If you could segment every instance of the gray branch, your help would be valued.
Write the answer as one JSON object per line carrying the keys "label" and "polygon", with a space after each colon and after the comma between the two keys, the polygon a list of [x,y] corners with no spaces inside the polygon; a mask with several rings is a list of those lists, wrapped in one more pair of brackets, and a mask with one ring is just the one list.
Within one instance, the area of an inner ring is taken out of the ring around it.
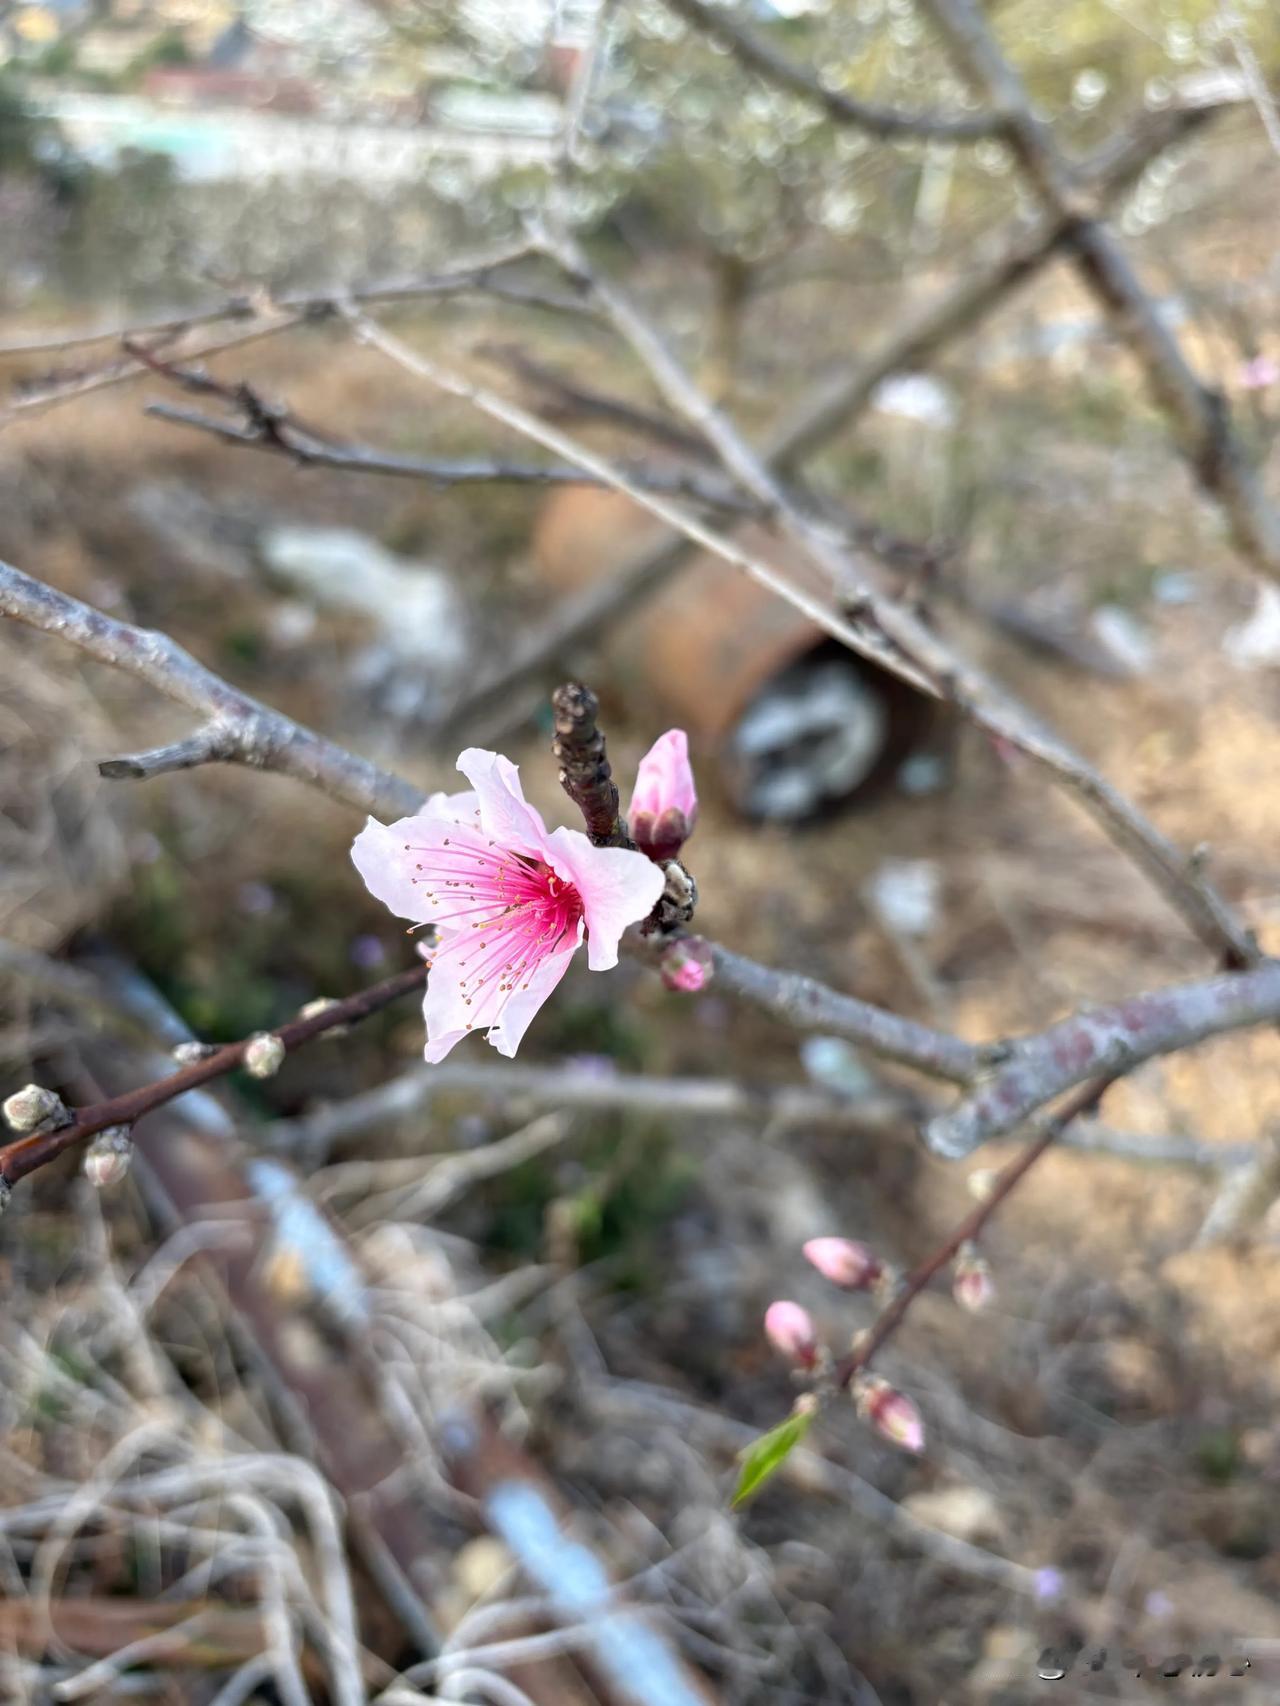
{"label": "gray branch", "polygon": [[969,79],[1007,116],[1007,137],[1029,181],[1052,216],[1070,223],[1070,243],[1080,274],[1144,368],[1153,391],[1172,425],[1183,453],[1201,488],[1221,506],[1237,550],[1259,571],[1280,580],[1280,515],[1267,501],[1254,468],[1233,427],[1226,398],[1199,379],[1122,248],[1072,178],[1047,125],[1037,116],[1023,83],[1005,57],[976,0],[925,0],[925,5]]}
{"label": "gray branch", "polygon": [[825,85],[817,75],[787,58],[774,45],[742,22],[725,6],[711,4],[706,0],[666,0],[667,5],[696,29],[721,41],[739,62],[772,84],[819,105],[835,124],[854,128],[883,139],[907,138],[959,142],[978,140],[1001,132],[1005,123],[1000,113],[947,116],[907,113],[869,103]]}
{"label": "gray branch", "polygon": [[[828,633],[915,686],[951,703],[981,730],[1011,744],[1039,765],[1098,822],[1106,834],[1142,871],[1203,942],[1231,964],[1248,964],[1258,956],[1255,943],[1202,871],[1177,850],[1126,796],[1000,685],[955,651],[909,607],[885,592],[878,566],[827,522],[799,505],[730,419],[703,394],[635,303],[615,284],[594,272],[579,246],[567,234],[547,233],[540,240],[640,358],[667,403],[700,433],[741,488],[774,515],[778,526],[828,577],[840,597],[863,614],[858,625],[822,623]],[[772,584],[733,546],[702,529],[696,534],[669,510],[663,515],[718,555],[753,574],[794,605],[798,603],[794,584],[775,575]],[[529,419],[508,412],[507,423],[528,432]],[[582,456],[569,441],[559,438],[559,453]],[[418,370],[440,384],[439,372],[424,366]]]}
{"label": "gray branch", "polygon": [[[570,465],[517,463],[487,458],[423,458],[401,455],[364,445],[340,443],[318,436],[283,412],[276,415],[269,435],[255,424],[226,420],[173,404],[151,403],[145,412],[156,418],[213,435],[226,443],[280,454],[306,466],[418,480],[441,488],[479,484],[506,484],[539,486],[600,486],[605,483]],[[628,474],[642,489],[682,497],[700,504],[741,515],[758,514],[758,507],[745,500],[723,482],[694,471],[627,465]]]}
{"label": "gray branch", "polygon": [[1013,1132],[1048,1102],[1092,1078],[1124,1075],[1151,1058],[1182,1050],[1211,1037],[1280,1020],[1280,960],[1266,960],[1249,971],[1137,995],[1112,1006],[1080,1011],[1040,1034],[1009,1044],[1009,1056],[979,1088],[954,1108],[926,1123],[925,1138],[932,1150],[952,1160],[964,1157],[986,1141]]}
{"label": "gray branch", "polygon": [[207,719],[205,726],[193,736],[153,752],[106,761],[105,774],[115,777],[146,776],[197,763],[223,761],[276,772],[313,785],[357,809],[394,815],[412,811],[423,797],[418,789],[246,695],[209,670],[167,635],[119,622],[0,561],[0,614],[63,639],[98,661],[120,668]]}

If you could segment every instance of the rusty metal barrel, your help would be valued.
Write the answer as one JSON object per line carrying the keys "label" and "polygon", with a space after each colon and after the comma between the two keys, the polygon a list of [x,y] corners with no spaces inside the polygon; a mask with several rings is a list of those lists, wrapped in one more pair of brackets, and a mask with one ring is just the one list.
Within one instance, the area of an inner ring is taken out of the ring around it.
{"label": "rusty metal barrel", "polygon": [[[625,690],[657,701],[716,762],[721,782],[734,807],[747,818],[799,823],[867,799],[894,777],[927,737],[932,707],[921,695],[832,640],[795,608],[719,557],[699,551],[607,642],[611,671]],[[589,487],[557,491],[544,505],[534,532],[535,561],[548,586],[562,596],[611,571],[662,531],[623,496]],[[735,542],[786,571],[795,552],[762,526],[752,525],[735,532]]]}

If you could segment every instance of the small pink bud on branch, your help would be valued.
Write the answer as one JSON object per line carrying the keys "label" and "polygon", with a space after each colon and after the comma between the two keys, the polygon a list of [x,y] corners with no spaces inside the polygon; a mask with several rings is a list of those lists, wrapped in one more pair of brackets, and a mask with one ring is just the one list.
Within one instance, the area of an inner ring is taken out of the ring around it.
{"label": "small pink bud on branch", "polygon": [[696,993],[703,989],[714,975],[713,956],[709,945],[702,937],[692,936],[678,939],[665,949],[659,961],[659,972],[665,987],[675,992]]}
{"label": "small pink bud on branch", "polygon": [[884,1272],[884,1264],[867,1245],[857,1241],[836,1237],[822,1237],[807,1241],[803,1247],[803,1255],[826,1279],[845,1290],[854,1291],[871,1289],[880,1280]]}
{"label": "small pink bud on branch", "polygon": [[655,862],[675,859],[694,829],[697,813],[696,791],[688,755],[687,736],[683,730],[672,729],[658,739],[640,763],[628,814],[628,831],[639,849]]}
{"label": "small pink bud on branch", "polygon": [[851,1387],[851,1393],[857,1412],[884,1438],[915,1455],[922,1452],[925,1441],[924,1426],[918,1408],[910,1398],[893,1388],[881,1377],[864,1373],[856,1376]]}
{"label": "small pink bud on branch", "polygon": [[128,1173],[133,1155],[133,1144],[130,1128],[123,1126],[108,1127],[95,1136],[87,1149],[83,1163],[84,1174],[91,1184],[100,1189],[119,1184]]}
{"label": "small pink bud on branch", "polygon": [[989,1265],[971,1241],[960,1247],[954,1269],[952,1289],[955,1301],[966,1310],[976,1313],[986,1309],[995,1298],[995,1288]]}
{"label": "small pink bud on branch", "polygon": [[772,1303],[766,1311],[764,1319],[765,1333],[771,1344],[785,1357],[798,1367],[811,1368],[815,1366],[818,1354],[818,1340],[815,1326],[808,1312],[795,1302],[780,1300]]}

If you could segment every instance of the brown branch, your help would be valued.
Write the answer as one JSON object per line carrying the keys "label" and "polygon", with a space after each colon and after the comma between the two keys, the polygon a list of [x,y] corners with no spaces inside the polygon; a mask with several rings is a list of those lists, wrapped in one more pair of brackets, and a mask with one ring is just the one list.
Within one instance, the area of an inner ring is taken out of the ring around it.
{"label": "brown branch", "polygon": [[559,777],[562,788],[582,813],[587,833],[596,846],[634,848],[621,814],[620,799],[607,756],[605,736],[597,723],[599,702],[593,691],[581,683],[569,683],[558,688],[552,697],[554,736],[552,751],[560,766]]}
{"label": "brown branch", "polygon": [[[1209,1036],[1280,1018],[1280,962],[1268,961],[1249,973],[1133,998],[1119,1008],[1082,1014],[1041,1035],[1012,1045],[1013,1054],[971,1101],[929,1125],[930,1140],[944,1153],[964,1153],[986,1137],[1009,1129],[1032,1110],[1092,1073],[1125,1071],[1155,1054],[1171,1052]],[[0,612],[67,639],[91,655],[129,671],[178,701],[211,712],[237,737],[239,759],[298,777],[347,804],[397,815],[415,810],[423,792],[245,697],[199,664],[167,637],[122,625],[0,563]],[[987,1069],[992,1053],[796,975],[774,972],[721,948],[713,949],[721,985],[796,1028],[818,1028],[848,1037],[879,1054],[934,1076],[967,1083]],[[92,1129],[128,1122],[138,1112],[116,1107]],[[643,958],[655,951],[651,943],[634,945]],[[983,1124],[989,1104],[994,1107],[995,1122]],[[417,982],[425,974],[417,968],[405,976]]]}
{"label": "brown branch", "polygon": [[1072,1121],[1095,1110],[1113,1080],[1109,1075],[1085,1083],[1017,1159],[1000,1173],[989,1196],[967,1215],[936,1250],[905,1278],[889,1305],[836,1370],[835,1381],[839,1388],[847,1387],[854,1376],[864,1370],[903,1323],[912,1306],[940,1271],[953,1261],[963,1244],[976,1242],[987,1223]]}
{"label": "brown branch", "polygon": [[863,131],[882,139],[906,138],[957,142],[974,141],[1000,133],[1005,125],[1001,113],[964,115],[954,117],[907,113],[869,103],[829,87],[815,74],[785,57],[772,43],[741,22],[728,7],[711,4],[706,0],[666,0],[667,5],[696,29],[722,42],[739,62],[773,84],[820,106],[834,123]]}
{"label": "brown branch", "polygon": [[955,1108],[926,1124],[925,1139],[937,1153],[952,1159],[961,1158],[986,1141],[1013,1131],[1043,1104],[1097,1074],[1120,1077],[1151,1058],[1185,1049],[1208,1038],[1280,1020],[1280,960],[1267,960],[1247,971],[1136,995],[1111,1006],[1086,1009],[1039,1034],[1009,1044],[1009,1056],[978,1089]]}
{"label": "brown branch", "polygon": [[1200,380],[1117,240],[1076,186],[1047,125],[1037,116],[1023,84],[1005,56],[976,0],[926,0],[926,7],[967,76],[1008,116],[1007,138],[1025,174],[1051,215],[1070,224],[1070,244],[1079,272],[1145,370],[1151,389],[1170,420],[1185,458],[1202,489],[1221,506],[1236,549],[1259,571],[1280,580],[1280,516],[1268,501],[1244,447],[1233,428],[1226,398]]}
{"label": "brown branch", "polygon": [[[33,1133],[0,1146],[0,1179],[10,1186],[103,1130],[118,1126],[131,1128],[139,1119],[188,1092],[240,1068],[253,1037],[217,1047],[210,1055],[155,1082],[72,1112],[71,1121],[53,1130]],[[380,1011],[403,996],[424,988],[427,974],[426,964],[419,964],[356,994],[334,1002],[308,1016],[296,1018],[273,1032],[287,1054],[336,1027],[349,1025]]]}

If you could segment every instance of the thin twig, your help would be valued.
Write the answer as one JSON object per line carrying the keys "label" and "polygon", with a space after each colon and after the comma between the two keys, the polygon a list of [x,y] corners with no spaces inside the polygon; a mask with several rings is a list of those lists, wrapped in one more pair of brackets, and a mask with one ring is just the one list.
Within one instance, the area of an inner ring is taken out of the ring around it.
{"label": "thin twig", "polygon": [[[195,736],[153,752],[105,761],[104,776],[147,776],[195,762],[228,761],[277,772],[316,785],[335,798],[363,810],[397,815],[414,810],[422,798],[421,791],[246,695],[203,666],[166,634],[121,623],[0,561],[0,614],[68,641],[93,658],[123,669],[208,719],[204,729]],[[194,759],[193,740],[207,746],[207,757]]]}
{"label": "thin twig", "polygon": [[969,79],[1008,116],[1007,138],[1030,184],[1053,217],[1072,221],[1070,244],[1079,272],[1144,368],[1154,394],[1170,420],[1186,460],[1202,489],[1220,505],[1237,551],[1259,571],[1280,580],[1280,515],[1271,505],[1232,423],[1226,397],[1206,385],[1192,369],[1178,340],[1139,279],[1125,251],[1074,182],[1047,125],[1037,116],[1026,90],[1005,56],[977,0],[925,0],[925,6]]}
{"label": "thin twig", "polygon": [[1095,1109],[1114,1080],[1110,1075],[1086,1082],[1023,1152],[1000,1173],[989,1196],[964,1217],[937,1249],[906,1277],[892,1300],[836,1371],[835,1383],[842,1388],[867,1367],[902,1324],[916,1299],[925,1291],[935,1276],[954,1259],[963,1244],[976,1242],[988,1222],[1042,1156],[1073,1121]]}
{"label": "thin twig", "polygon": [[[186,1093],[239,1068],[254,1038],[248,1038],[221,1046],[204,1059],[174,1071],[171,1075],[104,1101],[74,1110],[68,1124],[20,1138],[0,1147],[0,1177],[11,1186],[65,1152],[111,1126],[131,1127],[140,1118]],[[421,963],[356,994],[334,1002],[311,1015],[295,1019],[272,1032],[287,1054],[334,1028],[359,1021],[425,986],[427,967]]]}
{"label": "thin twig", "polygon": [[[496,1107],[592,1112],[639,1111],[698,1121],[759,1123],[777,1134],[797,1128],[818,1129],[879,1138],[918,1129],[930,1111],[917,1094],[881,1084],[852,1096],[808,1085],[751,1083],[727,1078],[665,1077],[648,1074],[576,1071],[565,1067],[453,1062],[432,1067],[418,1067],[375,1087],[294,1118],[274,1121],[268,1130],[268,1146],[309,1170],[322,1166],[336,1144],[396,1124],[414,1121],[444,1098],[468,1094]],[[1234,1172],[1255,1160],[1258,1146],[1252,1143],[1217,1144],[1177,1134],[1153,1135],[1116,1131],[1092,1121],[1071,1127],[1060,1139],[1061,1146],[1139,1165],[1180,1166],[1211,1172]],[[343,1175],[343,1166],[365,1169],[366,1164],[354,1162],[328,1170],[325,1182]]]}
{"label": "thin twig", "polygon": [[[1028,232],[1010,235],[991,263],[924,307],[857,368],[820,384],[787,416],[771,436],[762,456],[775,473],[793,470],[853,421],[886,376],[916,364],[963,332],[1056,254],[1070,231],[1070,222],[1049,218]],[[545,624],[523,638],[496,670],[481,678],[451,710],[444,726],[451,735],[509,703],[517,692],[648,599],[683,565],[693,545],[676,532],[643,545],[612,572],[564,601]],[[1145,118],[1082,167],[1081,183],[1092,187],[1100,206],[1129,187],[1155,158],[1222,109],[1169,109]]]}
{"label": "thin twig", "polygon": [[766,81],[818,104],[835,124],[854,128],[883,139],[909,138],[957,142],[979,140],[1002,132],[1004,117],[998,112],[953,117],[906,113],[872,104],[830,87],[815,74],[789,60],[766,39],[741,22],[738,16],[726,6],[710,4],[708,0],[665,0],[669,7],[700,31],[722,42],[742,64],[761,75]]}
{"label": "thin twig", "polygon": [[[951,703],[987,734],[1009,743],[1035,761],[1097,820],[1106,833],[1143,871],[1203,942],[1235,966],[1256,960],[1256,945],[1201,870],[1187,860],[1124,795],[999,685],[953,651],[909,608],[880,589],[876,566],[851,553],[837,530],[801,507],[728,418],[697,387],[642,312],[618,286],[594,273],[580,247],[564,233],[543,233],[539,241],[599,307],[641,359],[668,403],[704,436],[732,477],[776,518],[777,524],[832,580],[841,595],[863,618],[858,624],[822,622],[826,631],[903,679]],[[617,479],[619,473],[560,433],[553,434],[556,451],[614,477],[617,487],[663,519],[674,519],[690,537],[748,572],[808,614],[812,607],[799,602],[793,582],[762,576],[742,551],[703,528],[691,530],[681,512],[663,508]],[[424,361],[414,367],[428,379],[545,443],[551,430],[542,422]],[[382,333],[385,351],[406,366],[415,363],[414,353]]]}

